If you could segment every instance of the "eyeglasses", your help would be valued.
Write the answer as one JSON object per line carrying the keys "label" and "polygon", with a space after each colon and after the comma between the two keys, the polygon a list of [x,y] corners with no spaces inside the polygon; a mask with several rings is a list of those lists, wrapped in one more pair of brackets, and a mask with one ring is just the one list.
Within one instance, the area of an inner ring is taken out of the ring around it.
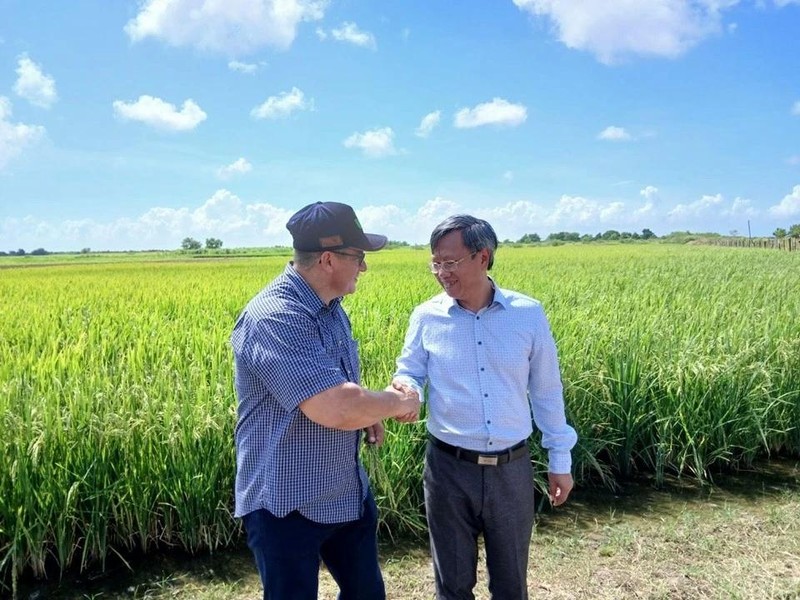
{"label": "eyeglasses", "polygon": [[333,253],[342,256],[348,257],[353,260],[357,261],[359,267],[365,263],[366,253],[362,251],[355,253],[351,253],[333,250],[329,251]]}
{"label": "eyeglasses", "polygon": [[433,261],[429,263],[429,268],[432,273],[442,272],[449,273],[456,271],[460,264],[462,262],[468,258],[474,257],[477,253],[477,251],[456,260],[451,260],[440,262]]}

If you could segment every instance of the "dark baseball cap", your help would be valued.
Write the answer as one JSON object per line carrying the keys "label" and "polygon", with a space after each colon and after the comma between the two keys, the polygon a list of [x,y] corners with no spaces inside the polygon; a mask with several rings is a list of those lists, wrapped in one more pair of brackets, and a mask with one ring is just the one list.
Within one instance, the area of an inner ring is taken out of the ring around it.
{"label": "dark baseball cap", "polygon": [[314,252],[352,247],[368,251],[374,251],[383,248],[387,242],[387,236],[364,233],[353,208],[345,204],[334,202],[317,202],[302,208],[291,217],[286,225],[292,236],[294,249],[302,251]]}

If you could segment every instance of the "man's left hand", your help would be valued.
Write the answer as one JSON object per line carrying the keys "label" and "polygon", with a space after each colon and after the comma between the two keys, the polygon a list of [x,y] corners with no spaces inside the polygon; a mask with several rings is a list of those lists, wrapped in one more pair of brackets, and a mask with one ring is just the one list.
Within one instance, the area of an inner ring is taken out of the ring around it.
{"label": "man's left hand", "polygon": [[385,433],[385,429],[382,422],[378,422],[373,425],[364,428],[365,436],[365,442],[374,445],[377,447],[381,446],[384,441]]}
{"label": "man's left hand", "polygon": [[571,474],[562,474],[548,473],[549,491],[549,495],[550,501],[553,506],[558,506],[566,502],[569,495],[573,488],[574,484],[573,479]]}

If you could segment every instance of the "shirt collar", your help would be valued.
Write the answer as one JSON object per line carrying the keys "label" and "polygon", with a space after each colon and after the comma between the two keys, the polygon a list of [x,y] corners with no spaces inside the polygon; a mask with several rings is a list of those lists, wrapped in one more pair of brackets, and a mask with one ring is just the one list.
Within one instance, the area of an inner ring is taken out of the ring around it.
{"label": "shirt collar", "polygon": [[[500,288],[496,284],[494,280],[490,277],[488,277],[494,291],[492,302],[485,308],[490,308],[495,304],[497,304],[504,308],[507,308],[509,304],[509,300]],[[455,299],[444,293],[444,303],[446,306],[448,312],[456,307],[460,307]]]}
{"label": "shirt collar", "polygon": [[341,303],[342,297],[334,298],[327,306],[322,300],[305,279],[301,276],[290,262],[286,267],[284,271],[284,275],[297,289],[301,300],[316,314],[328,310],[333,310]]}

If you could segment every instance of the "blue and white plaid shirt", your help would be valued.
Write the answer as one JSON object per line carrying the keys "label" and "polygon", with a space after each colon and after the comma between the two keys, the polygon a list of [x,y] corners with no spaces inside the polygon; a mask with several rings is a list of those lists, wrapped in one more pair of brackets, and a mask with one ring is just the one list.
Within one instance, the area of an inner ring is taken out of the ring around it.
{"label": "blue and white plaid shirt", "polygon": [[428,431],[437,438],[452,445],[478,451],[502,451],[532,434],[532,416],[542,435],[542,444],[549,452],[549,471],[555,473],[569,473],[571,469],[571,450],[577,439],[576,432],[566,422],[560,375],[556,347],[544,312],[539,302],[520,293],[495,287],[494,298],[490,305],[474,313],[464,309],[452,298],[442,293],[416,307],[412,314],[395,376],[420,390],[428,383]]}
{"label": "blue and white plaid shirt", "polygon": [[326,305],[290,264],[277,278],[250,301],[238,319],[231,337],[234,355],[235,387],[238,399],[238,420],[235,430],[237,465],[235,489],[235,516],[240,517],[262,507],[280,518],[296,510],[309,519],[321,523],[339,523],[359,519],[368,488],[367,477],[359,461],[360,431],[343,431],[322,426],[308,419],[298,407],[302,402],[323,391],[350,381],[360,384],[360,368],[357,343],[352,337],[350,322],[338,299]]}

